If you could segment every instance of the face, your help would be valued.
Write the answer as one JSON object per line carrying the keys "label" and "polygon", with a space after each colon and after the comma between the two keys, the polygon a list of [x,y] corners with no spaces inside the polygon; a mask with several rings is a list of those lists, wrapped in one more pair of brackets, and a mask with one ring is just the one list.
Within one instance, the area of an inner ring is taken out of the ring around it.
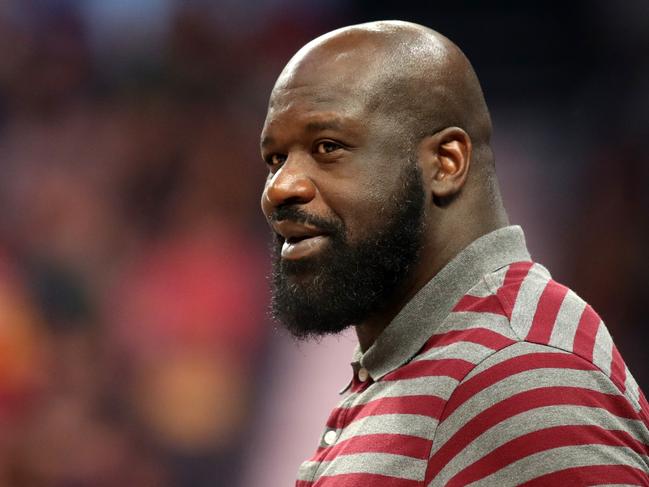
{"label": "face", "polygon": [[409,151],[393,140],[397,131],[388,117],[368,112],[354,90],[346,92],[339,83],[304,83],[294,79],[274,89],[262,137],[262,155],[270,170],[262,196],[262,209],[274,232],[272,285],[273,289],[272,314],[298,337],[338,332],[351,325],[360,323],[373,313],[378,313],[408,277],[418,258],[423,228],[424,191],[419,168]]}

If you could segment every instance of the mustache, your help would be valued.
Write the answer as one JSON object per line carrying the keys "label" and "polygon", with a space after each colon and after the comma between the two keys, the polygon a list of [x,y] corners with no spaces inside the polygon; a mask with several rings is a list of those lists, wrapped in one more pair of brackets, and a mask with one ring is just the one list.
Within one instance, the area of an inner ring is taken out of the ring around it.
{"label": "mustache", "polygon": [[269,218],[269,222],[277,222],[287,220],[292,221],[296,223],[313,226],[324,232],[334,234],[341,234],[344,230],[342,223],[333,219],[329,219],[309,214],[300,208],[294,205],[289,206],[281,206],[275,209]]}

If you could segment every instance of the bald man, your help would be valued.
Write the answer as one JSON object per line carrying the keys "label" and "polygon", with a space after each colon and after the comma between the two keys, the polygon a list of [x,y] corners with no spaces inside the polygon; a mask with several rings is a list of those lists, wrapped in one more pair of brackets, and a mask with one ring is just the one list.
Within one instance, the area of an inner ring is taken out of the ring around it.
{"label": "bald man", "polygon": [[351,26],[328,33],[307,44],[286,64],[273,89],[261,138],[262,156],[270,169],[260,203],[274,234],[272,312],[297,338],[334,334],[354,325],[359,343],[353,359],[353,376],[338,407],[331,413],[314,455],[299,468],[297,487],[328,487],[480,485],[649,485],[649,406],[621,358],[598,314],[572,291],[554,281],[544,267],[531,261],[520,226],[510,226],[501,200],[490,143],[491,121],[481,88],[470,63],[456,45],[435,31],[410,23],[391,21]]}

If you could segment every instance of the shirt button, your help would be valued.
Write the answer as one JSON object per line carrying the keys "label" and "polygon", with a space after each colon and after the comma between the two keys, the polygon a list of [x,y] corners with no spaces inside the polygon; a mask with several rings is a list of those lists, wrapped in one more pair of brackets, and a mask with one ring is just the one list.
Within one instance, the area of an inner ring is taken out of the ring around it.
{"label": "shirt button", "polygon": [[334,444],[337,438],[337,432],[334,430],[330,430],[325,433],[323,440],[324,439],[325,444],[330,445]]}
{"label": "shirt button", "polygon": [[364,368],[360,368],[358,371],[358,377],[359,381],[364,382],[368,380],[369,376],[369,375],[368,371]]}

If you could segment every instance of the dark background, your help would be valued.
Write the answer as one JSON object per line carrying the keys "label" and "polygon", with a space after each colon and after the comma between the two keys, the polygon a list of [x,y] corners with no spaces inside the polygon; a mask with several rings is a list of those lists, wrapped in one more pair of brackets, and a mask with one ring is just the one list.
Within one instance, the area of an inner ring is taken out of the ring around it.
{"label": "dark background", "polygon": [[510,218],[525,229],[533,257],[598,309],[641,387],[648,390],[647,330],[649,209],[647,141],[649,137],[649,3],[643,0],[550,2],[479,1],[431,2],[321,1],[7,0],[0,3],[0,428],[0,486],[289,486],[300,460],[310,455],[326,412],[337,399],[328,381],[344,384],[353,337],[300,347],[266,320],[267,231],[257,205],[266,170],[258,154],[258,139],[272,82],[291,55],[306,41],[335,27],[377,19],[407,19],[435,28],[458,43],[475,65],[494,118],[497,165]]}

